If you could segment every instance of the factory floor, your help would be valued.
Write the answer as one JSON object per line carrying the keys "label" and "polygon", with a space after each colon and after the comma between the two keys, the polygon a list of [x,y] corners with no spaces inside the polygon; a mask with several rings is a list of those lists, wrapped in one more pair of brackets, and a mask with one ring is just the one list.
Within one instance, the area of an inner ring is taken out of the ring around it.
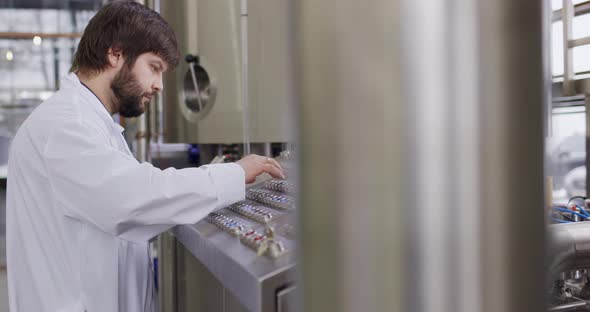
{"label": "factory floor", "polygon": [[8,291],[7,284],[6,261],[6,221],[6,205],[5,201],[6,197],[5,189],[0,189],[0,312],[8,312]]}
{"label": "factory floor", "polygon": [[5,269],[1,271],[0,272],[0,312],[7,312],[9,311],[8,304],[8,293],[7,284],[6,271]]}

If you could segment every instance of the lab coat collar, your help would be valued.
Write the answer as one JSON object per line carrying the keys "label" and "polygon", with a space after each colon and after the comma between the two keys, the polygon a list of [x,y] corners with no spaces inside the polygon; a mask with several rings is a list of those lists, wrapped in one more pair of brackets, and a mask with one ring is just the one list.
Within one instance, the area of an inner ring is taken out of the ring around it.
{"label": "lab coat collar", "polygon": [[77,91],[81,93],[86,102],[90,104],[95,112],[104,120],[106,124],[110,126],[112,130],[122,133],[125,129],[120,125],[114,121],[112,117],[97,96],[85,86],[81,83],[78,77],[75,73],[69,73],[62,81],[62,86],[67,87],[73,87]]}

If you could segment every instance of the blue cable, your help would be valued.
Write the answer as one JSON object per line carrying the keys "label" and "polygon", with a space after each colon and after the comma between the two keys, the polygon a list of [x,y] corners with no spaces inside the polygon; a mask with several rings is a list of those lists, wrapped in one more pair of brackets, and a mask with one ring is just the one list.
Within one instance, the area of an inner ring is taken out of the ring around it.
{"label": "blue cable", "polygon": [[577,212],[562,208],[554,207],[553,208],[553,209],[561,212],[573,214],[578,216],[584,219],[586,219],[590,218],[590,216],[588,216],[581,214]]}
{"label": "blue cable", "polygon": [[581,206],[576,205],[577,208],[584,214],[588,217],[590,218],[590,214]]}
{"label": "blue cable", "polygon": [[571,223],[570,221],[562,220],[554,218],[550,218],[554,221],[560,223]]}
{"label": "blue cable", "polygon": [[[588,218],[590,218],[590,213],[581,206],[577,205],[573,205],[580,210],[580,212]],[[567,209],[566,207],[560,206],[556,206],[552,208],[554,209],[558,208]],[[568,211],[570,211],[569,208]]]}

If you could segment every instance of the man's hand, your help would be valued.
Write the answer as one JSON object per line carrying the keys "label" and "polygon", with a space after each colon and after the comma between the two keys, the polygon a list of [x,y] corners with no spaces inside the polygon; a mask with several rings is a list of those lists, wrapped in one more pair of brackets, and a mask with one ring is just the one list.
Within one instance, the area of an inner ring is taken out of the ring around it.
{"label": "man's hand", "polygon": [[241,166],[245,172],[246,183],[248,184],[254,182],[257,176],[263,173],[269,173],[273,178],[277,178],[286,179],[282,168],[278,162],[271,158],[252,154],[247,156],[236,162]]}

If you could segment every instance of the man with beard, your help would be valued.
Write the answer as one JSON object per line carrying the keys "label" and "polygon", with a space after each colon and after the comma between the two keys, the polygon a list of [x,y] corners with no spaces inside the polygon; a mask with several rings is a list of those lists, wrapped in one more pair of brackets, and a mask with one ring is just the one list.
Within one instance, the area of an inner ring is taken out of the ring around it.
{"label": "man with beard", "polygon": [[59,91],[36,109],[22,125],[13,141],[9,161],[7,204],[7,261],[10,309],[14,312],[155,311],[153,276],[148,247],[148,240],[175,225],[195,223],[214,210],[244,199],[245,185],[264,171],[275,177],[284,177],[282,170],[274,160],[252,154],[236,163],[213,165],[177,170],[173,168],[161,170],[148,163],[138,163],[131,154],[121,133],[124,129],[114,122],[111,115],[117,113],[124,117],[136,117],[143,113],[152,97],[162,90],[162,73],[177,65],[179,56],[175,35],[169,25],[155,12],[133,1],[117,1],[104,6],[89,23],[79,44],[70,74],[63,80]]}

